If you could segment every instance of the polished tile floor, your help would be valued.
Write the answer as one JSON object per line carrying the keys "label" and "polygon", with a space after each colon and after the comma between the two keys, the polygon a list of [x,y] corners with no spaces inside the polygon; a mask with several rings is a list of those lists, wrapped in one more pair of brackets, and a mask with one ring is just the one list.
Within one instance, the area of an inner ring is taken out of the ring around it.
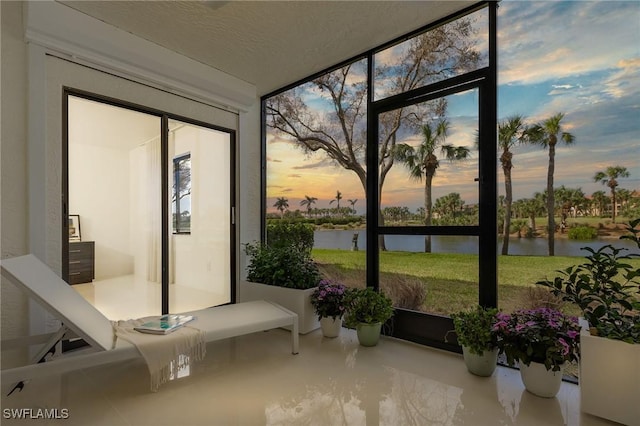
{"label": "polished tile floor", "polygon": [[[300,337],[300,354],[291,356],[289,331],[274,330],[208,344],[206,359],[193,367],[189,376],[177,379],[163,386],[155,393],[149,392],[149,376],[142,361],[117,363],[31,381],[22,392],[6,397],[6,383],[3,387],[1,425],[98,425],[102,426],[279,425],[469,425],[473,426],[518,425],[609,425],[606,421],[579,412],[579,387],[564,382],[557,398],[548,399],[536,397],[524,390],[517,371],[499,367],[491,378],[475,377],[467,372],[460,356],[389,338],[383,338],[377,347],[367,348],[359,346],[353,330],[343,329],[340,337],[333,339],[323,338],[319,330]],[[7,410],[12,408],[49,409],[67,410],[68,418],[57,420],[23,420],[7,419]]]}
{"label": "polished tile floor", "polygon": [[[159,283],[148,282],[135,275],[128,275],[80,284],[74,284],[73,288],[104,315],[111,320],[122,320],[157,315],[161,314],[161,287]],[[230,296],[228,288],[214,287],[209,291],[190,287],[186,285],[171,284],[169,288],[170,312],[187,312],[230,302]]]}

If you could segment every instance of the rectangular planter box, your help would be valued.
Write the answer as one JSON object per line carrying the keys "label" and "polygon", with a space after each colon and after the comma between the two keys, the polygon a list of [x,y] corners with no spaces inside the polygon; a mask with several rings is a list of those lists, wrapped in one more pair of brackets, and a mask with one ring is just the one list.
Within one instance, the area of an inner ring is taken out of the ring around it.
{"label": "rectangular planter box", "polygon": [[311,294],[314,292],[315,288],[301,290],[244,281],[240,281],[239,294],[238,298],[240,302],[259,300],[266,300],[274,302],[294,312],[298,315],[299,325],[299,334],[306,334],[320,327],[319,322],[310,301]]}
{"label": "rectangular planter box", "polygon": [[640,345],[590,335],[587,331],[582,331],[581,336],[580,382],[581,400],[581,411],[590,414],[627,425],[640,425]]}

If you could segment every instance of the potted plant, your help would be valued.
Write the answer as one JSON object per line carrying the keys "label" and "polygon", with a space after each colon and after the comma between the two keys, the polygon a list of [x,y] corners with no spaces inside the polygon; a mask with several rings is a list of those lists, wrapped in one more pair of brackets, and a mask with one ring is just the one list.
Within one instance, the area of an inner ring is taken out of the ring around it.
{"label": "potted plant", "polygon": [[539,308],[530,310],[519,310],[511,314],[498,313],[496,322],[493,328],[497,335],[499,351],[505,354],[509,365],[519,364],[521,376],[526,389],[536,395],[543,397],[554,397],[560,389],[563,373],[566,363],[578,360],[579,350],[580,326],[577,318],[567,316],[559,311],[547,308]]}
{"label": "potted plant", "polygon": [[[268,226],[271,239],[267,244],[257,243],[245,245],[245,251],[250,260],[247,269],[247,281],[240,281],[240,301],[261,300],[267,300],[272,301],[298,314],[299,322],[299,333],[305,334],[320,327],[311,303],[311,296],[321,280],[321,275],[317,266],[311,258],[310,251],[313,244],[313,230],[303,224],[280,224]],[[311,233],[311,241],[306,237]]]}
{"label": "potted plant", "polygon": [[311,295],[311,303],[318,317],[324,337],[337,337],[341,329],[343,316],[346,310],[346,298],[349,290],[343,284],[324,279],[320,281],[318,286]]}
{"label": "potted plant", "polygon": [[346,325],[352,328],[356,327],[359,343],[363,346],[376,346],[379,340],[382,324],[392,317],[394,312],[391,300],[385,295],[369,287],[362,289],[354,289],[348,294],[347,301]]}
{"label": "potted plant", "polygon": [[[580,382],[582,411],[611,420],[630,425],[640,417],[640,406],[637,402],[637,397],[640,393],[640,380],[630,372],[640,372],[640,274],[640,268],[634,267],[629,261],[639,255],[625,254],[626,250],[607,245],[597,250],[588,247],[582,248],[587,251],[586,262],[560,271],[558,276],[551,280],[541,280],[537,284],[550,288],[553,293],[579,306],[586,321],[581,337]],[[634,241],[640,249],[639,229],[640,217],[630,222],[627,228],[629,234],[620,238]]]}
{"label": "potted plant", "polygon": [[498,352],[496,332],[495,334],[493,327],[496,322],[497,309],[493,308],[484,308],[478,305],[475,310],[463,311],[451,315],[454,325],[454,330],[457,338],[457,342],[462,346],[464,360],[469,372],[476,375],[486,377],[491,376],[496,368]]}

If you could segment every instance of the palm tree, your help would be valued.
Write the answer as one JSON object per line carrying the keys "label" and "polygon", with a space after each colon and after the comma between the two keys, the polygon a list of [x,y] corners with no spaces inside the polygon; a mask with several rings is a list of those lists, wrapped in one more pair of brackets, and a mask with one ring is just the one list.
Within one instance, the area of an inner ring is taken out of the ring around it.
{"label": "palm tree", "polygon": [[356,214],[355,204],[357,203],[358,199],[349,199],[348,201],[351,206],[351,207],[353,214]]}
{"label": "palm tree", "polygon": [[311,217],[311,211],[313,204],[317,201],[317,197],[310,197],[307,195],[305,195],[305,199],[300,201],[300,205],[302,206],[306,206],[307,210],[308,217]]}
{"label": "palm tree", "polygon": [[434,206],[434,210],[440,214],[440,215],[449,219],[455,219],[456,215],[461,211],[465,203],[462,199],[459,193],[450,193],[446,195],[437,199]]}
{"label": "palm tree", "polygon": [[[440,120],[433,129],[428,123],[421,126],[423,139],[420,145],[416,148],[407,144],[397,144],[395,152],[395,157],[407,167],[411,178],[421,182],[424,176],[425,186],[424,192],[425,196],[425,225],[430,227],[432,219],[432,181],[437,169],[439,165],[439,161],[435,154],[438,147],[448,160],[461,160],[469,157],[470,153],[469,149],[463,146],[455,146],[448,144],[444,144],[447,135],[449,124],[447,120]],[[425,236],[425,252],[431,252],[431,240],[430,236]]]}
{"label": "palm tree", "polygon": [[517,201],[518,209],[521,217],[525,217],[529,219],[529,224],[531,228],[534,235],[536,231],[536,217],[544,212],[545,206],[544,195],[536,191],[533,198],[527,199],[522,199]]}
{"label": "palm tree", "polygon": [[511,213],[513,200],[511,170],[513,166],[512,158],[514,154],[510,151],[517,143],[524,143],[528,135],[526,126],[524,123],[524,118],[518,114],[507,118],[500,123],[498,127],[498,144],[502,152],[500,159],[505,179],[504,219],[503,236],[502,255],[508,255],[509,245],[509,236],[511,225]]}
{"label": "palm tree", "polygon": [[618,185],[617,179],[622,177],[624,178],[629,177],[629,172],[625,167],[619,166],[608,166],[605,172],[600,171],[595,174],[594,179],[595,182],[600,182],[604,185],[606,185],[610,188],[611,192],[612,208],[612,222],[615,223],[617,206],[616,199],[616,188]]}
{"label": "palm tree", "polygon": [[608,199],[604,191],[599,190],[591,194],[592,203],[596,205],[597,207],[597,211],[599,216],[602,216],[604,212]]}
{"label": "palm tree", "polygon": [[285,216],[284,215],[284,211],[289,208],[288,199],[284,197],[278,197],[276,202],[274,203],[273,207],[274,207],[281,212],[281,217]]}
{"label": "palm tree", "polygon": [[339,212],[340,206],[340,201],[343,197],[341,192],[338,190],[334,199],[330,201],[330,204],[337,201],[337,209]]}
{"label": "palm tree", "polygon": [[620,188],[616,190],[616,197],[620,204],[621,210],[624,211],[625,207],[629,205],[629,201],[633,198],[633,191],[629,191],[629,190],[624,188]]}
{"label": "palm tree", "polygon": [[558,113],[539,124],[537,124],[528,130],[528,141],[531,143],[541,145],[544,149],[548,149],[549,160],[547,178],[547,210],[548,222],[547,226],[548,236],[548,256],[554,256],[554,241],[555,233],[554,210],[555,205],[553,181],[555,166],[555,151],[557,143],[561,141],[568,145],[572,144],[576,138],[570,133],[562,131],[561,122],[564,117],[564,113]]}

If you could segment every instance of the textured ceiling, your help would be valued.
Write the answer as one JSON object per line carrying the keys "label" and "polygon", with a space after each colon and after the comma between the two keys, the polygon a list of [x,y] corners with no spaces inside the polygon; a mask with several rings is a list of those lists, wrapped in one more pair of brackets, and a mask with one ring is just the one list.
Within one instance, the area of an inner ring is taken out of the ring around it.
{"label": "textured ceiling", "polygon": [[217,1],[61,1],[61,3],[162,46],[256,85],[259,96],[308,76],[475,3],[474,1]]}

